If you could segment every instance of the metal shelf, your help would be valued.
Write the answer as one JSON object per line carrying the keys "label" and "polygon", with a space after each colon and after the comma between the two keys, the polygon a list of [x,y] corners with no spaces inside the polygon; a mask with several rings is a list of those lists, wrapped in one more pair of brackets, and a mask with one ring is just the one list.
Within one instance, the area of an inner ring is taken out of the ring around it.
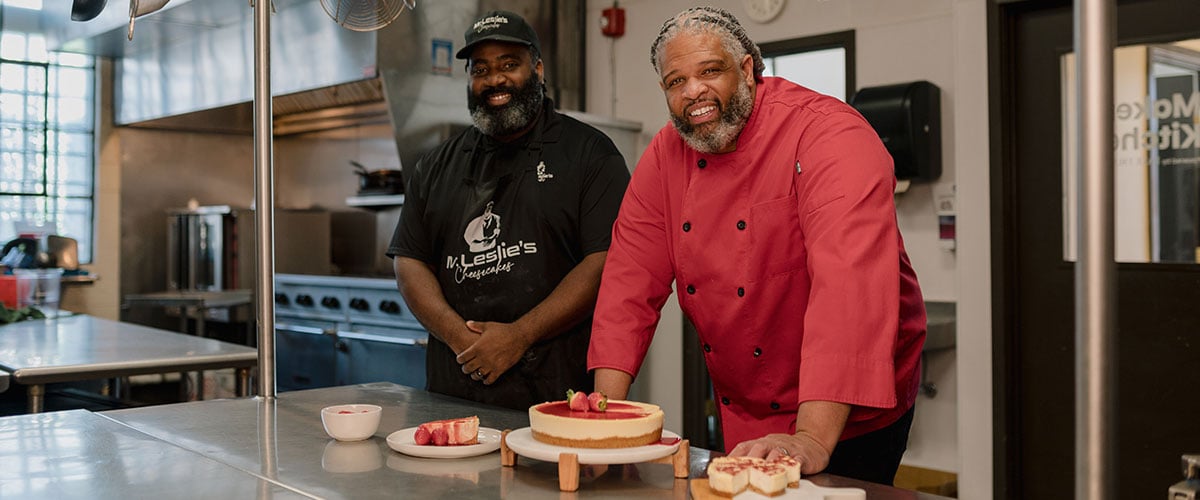
{"label": "metal shelf", "polygon": [[393,195],[377,195],[355,196],[346,198],[346,204],[349,206],[362,207],[375,207],[398,206],[403,205],[405,198],[405,194],[397,194]]}

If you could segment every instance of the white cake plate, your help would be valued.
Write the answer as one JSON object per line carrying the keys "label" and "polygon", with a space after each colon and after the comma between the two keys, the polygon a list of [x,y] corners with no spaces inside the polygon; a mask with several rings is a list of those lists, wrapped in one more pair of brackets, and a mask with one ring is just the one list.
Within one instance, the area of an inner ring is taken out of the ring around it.
{"label": "white cake plate", "polygon": [[549,462],[557,462],[559,471],[559,483],[561,491],[577,491],[579,484],[580,465],[623,464],[642,463],[646,462],[672,464],[676,478],[688,478],[689,456],[689,442],[673,432],[664,430],[661,437],[672,444],[654,444],[627,448],[601,449],[566,447],[547,444],[534,439],[530,428],[526,427],[512,431],[506,430],[501,437],[501,462],[503,466],[515,467],[517,455]]}
{"label": "white cake plate", "polygon": [[681,441],[676,433],[664,430],[661,437],[672,444],[655,444],[624,448],[607,448],[603,449],[557,446],[534,440],[530,427],[510,431],[507,436],[507,446],[519,455],[548,462],[558,462],[561,454],[570,453],[577,455],[579,464],[623,464],[647,462],[674,454],[678,449]]}

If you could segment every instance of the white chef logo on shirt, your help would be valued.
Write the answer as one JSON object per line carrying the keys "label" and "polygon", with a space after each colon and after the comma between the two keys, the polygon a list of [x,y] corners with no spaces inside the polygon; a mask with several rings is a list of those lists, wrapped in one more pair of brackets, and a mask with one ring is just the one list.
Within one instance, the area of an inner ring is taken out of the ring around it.
{"label": "white chef logo on shirt", "polygon": [[485,276],[505,272],[510,272],[516,263],[515,259],[522,255],[538,253],[536,242],[526,242],[522,240],[512,243],[501,241],[501,216],[493,211],[494,202],[489,202],[485,207],[482,214],[468,222],[463,237],[470,253],[447,257],[446,269],[455,271],[455,282],[461,283],[467,278],[480,279]]}
{"label": "white chef logo on shirt", "polygon": [[545,181],[554,177],[554,175],[546,172],[546,166],[544,162],[539,162],[536,168],[537,181],[540,183],[544,183]]}
{"label": "white chef logo on shirt", "polygon": [[489,202],[486,206],[482,215],[469,222],[464,233],[464,238],[468,244],[470,252],[479,253],[494,248],[500,233],[500,216],[493,212],[494,202]]}

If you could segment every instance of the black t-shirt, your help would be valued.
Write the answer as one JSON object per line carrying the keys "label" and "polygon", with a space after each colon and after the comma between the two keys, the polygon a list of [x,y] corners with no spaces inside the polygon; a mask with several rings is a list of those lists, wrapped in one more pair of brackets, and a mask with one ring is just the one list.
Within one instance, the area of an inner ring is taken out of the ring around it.
{"label": "black t-shirt", "polygon": [[[449,305],[466,320],[513,322],[541,302],[586,255],[608,250],[612,227],[630,177],[624,161],[611,140],[595,128],[556,112],[548,98],[534,129],[511,144],[498,142],[470,127],[421,158],[406,184],[406,200],[387,255],[413,258],[431,265]],[[536,403],[564,398],[566,389],[591,390],[592,383],[585,367],[591,320],[590,316],[556,338],[534,345],[515,366],[488,387],[463,375],[451,348],[431,336],[427,359],[428,389],[482,402],[522,409]]]}

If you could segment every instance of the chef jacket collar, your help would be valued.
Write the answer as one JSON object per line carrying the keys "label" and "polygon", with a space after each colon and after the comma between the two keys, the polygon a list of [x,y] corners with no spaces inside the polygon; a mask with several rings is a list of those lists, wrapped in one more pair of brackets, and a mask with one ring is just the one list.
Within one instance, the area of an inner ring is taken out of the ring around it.
{"label": "chef jacket collar", "polygon": [[[765,86],[763,81],[756,81],[754,101],[750,115],[737,138],[739,147],[732,152],[724,153],[702,153],[693,149],[688,145],[688,149],[703,158],[736,158],[740,155],[746,153],[751,148],[756,146],[755,137],[762,122],[760,110],[764,99]],[[737,168],[741,162],[729,162],[729,168]],[[763,145],[760,147],[775,147],[775,145]]]}

